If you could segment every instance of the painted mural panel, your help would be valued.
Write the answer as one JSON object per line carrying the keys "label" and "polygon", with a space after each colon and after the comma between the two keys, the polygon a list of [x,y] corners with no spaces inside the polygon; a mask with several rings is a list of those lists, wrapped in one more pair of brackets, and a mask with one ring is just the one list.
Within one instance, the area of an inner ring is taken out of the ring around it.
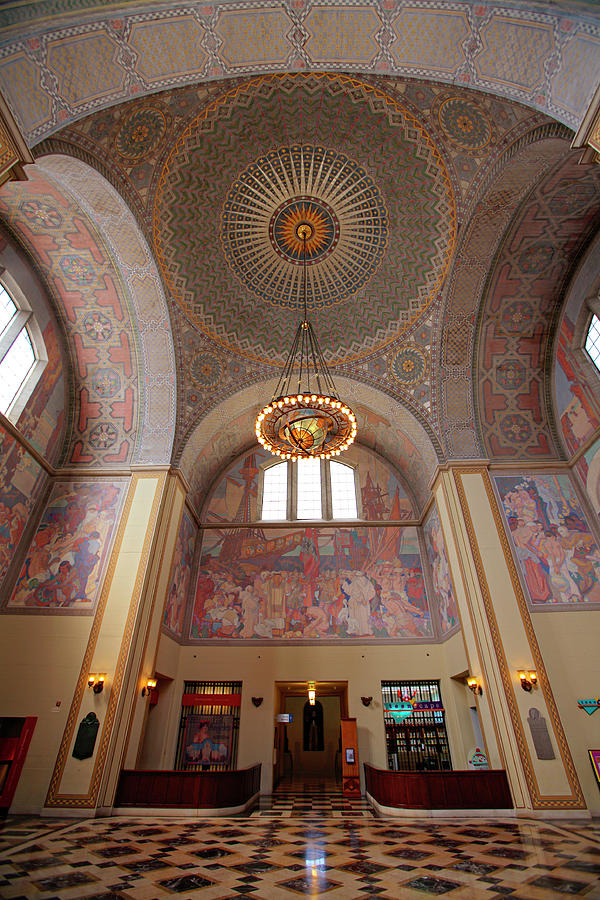
{"label": "painted mural panel", "polygon": [[359,481],[362,518],[372,521],[405,520],[414,516],[411,502],[404,488],[390,466],[374,454],[359,446],[355,446],[344,455],[344,460],[357,465]]}
{"label": "painted mural panel", "polygon": [[9,611],[23,610],[92,612],[99,593],[120,511],[126,491],[127,482],[102,481],[89,482],[67,481],[55,483],[53,487],[7,607]]}
{"label": "painted mural panel", "polygon": [[440,623],[442,634],[447,634],[460,624],[454,588],[451,576],[440,519],[436,504],[434,502],[423,528],[428,557],[431,567],[434,589],[436,593],[440,618]]}
{"label": "painted mural panel", "polygon": [[273,459],[272,455],[261,449],[257,449],[238,460],[226,473],[216,486],[209,503],[206,515],[206,522],[255,521],[259,516],[257,508],[258,478],[261,466],[267,461]]}
{"label": "painted mural panel", "polygon": [[589,383],[578,353],[572,350],[574,330],[574,324],[566,314],[561,324],[557,349],[557,364],[555,368],[555,391],[562,432],[568,450],[573,454],[589,439],[600,424],[600,406],[596,392]]}
{"label": "painted mural panel", "polygon": [[169,590],[165,607],[163,623],[164,630],[180,638],[183,632],[183,622],[190,583],[196,534],[196,526],[188,511],[184,509],[176,543],[174,556],[169,583]]}
{"label": "painted mural panel", "polygon": [[600,551],[567,474],[544,473],[526,476],[496,476],[495,480],[514,549],[531,602],[536,607],[549,607],[553,604],[566,604],[600,602]]}
{"label": "painted mural panel", "polygon": [[412,527],[366,528],[292,528],[285,529],[242,529],[212,530],[205,533],[196,585],[190,635],[191,640],[265,640],[334,642],[353,640],[359,642],[374,640],[412,641],[432,638],[433,632],[416,529]]}
{"label": "painted mural panel", "polygon": [[16,552],[24,530],[46,478],[45,474],[38,464],[9,433],[0,428],[0,586]]}
{"label": "painted mural panel", "polygon": [[592,505],[597,514],[600,515],[600,440],[597,440],[580,458],[575,465],[575,469],[578,473]]}

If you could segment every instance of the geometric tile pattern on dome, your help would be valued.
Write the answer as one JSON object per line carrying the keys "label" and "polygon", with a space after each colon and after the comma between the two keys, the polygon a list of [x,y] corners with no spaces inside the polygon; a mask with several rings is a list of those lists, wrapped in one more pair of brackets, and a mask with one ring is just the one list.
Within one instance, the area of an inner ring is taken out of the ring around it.
{"label": "geometric tile pattern on dome", "polygon": [[571,154],[553,174],[534,189],[524,212],[513,224],[503,241],[482,310],[482,324],[476,359],[479,371],[477,381],[482,434],[487,454],[493,458],[525,458],[553,456],[560,450],[552,417],[551,402],[544,388],[549,377],[547,345],[552,336],[553,313],[560,302],[571,262],[577,256],[600,217],[600,170],[593,166],[579,167],[577,154]]}
{"label": "geometric tile pattern on dome", "polygon": [[[98,112],[59,132],[44,148],[49,152],[59,152],[74,144],[82,154],[90,152],[109,172],[133,210],[147,235],[151,224],[148,219],[157,176],[157,169],[187,121],[235,85],[231,80],[173,89]],[[450,163],[447,169],[457,203],[471,203],[472,188],[485,177],[486,165],[496,158],[499,144],[509,136],[514,142],[531,128],[546,121],[544,115],[486,94],[444,85],[409,80],[371,77],[370,83],[383,90],[425,122],[428,130],[439,133],[438,146]],[[178,369],[177,444],[228,394],[272,376],[268,359],[261,364],[228,350],[191,326],[188,318],[172,304],[171,317]],[[420,322],[377,355],[371,354],[344,365],[342,372],[359,381],[364,381],[395,398],[430,427],[437,421],[437,395],[429,386],[437,377],[437,353],[432,351],[431,321]],[[400,347],[414,349],[428,362],[424,380],[408,383],[395,356]],[[483,141],[466,140],[472,127],[478,135],[485,132],[487,120],[493,132],[487,145],[477,150],[465,150],[459,143],[475,146]],[[319,107],[302,110],[310,140],[319,121]],[[460,286],[460,295],[468,302],[477,283]],[[402,248],[388,247],[385,253],[399,254],[397,269],[402,268]],[[434,322],[439,322],[435,301],[430,308]],[[252,308],[252,304],[239,312],[244,318]],[[369,348],[361,345],[356,348],[362,354]],[[290,335],[297,321],[292,317]],[[163,120],[167,127],[161,137]],[[441,127],[442,118],[448,133]],[[250,156],[249,165],[256,161]]]}
{"label": "geometric tile pattern on dome", "polygon": [[[74,358],[70,420],[67,424],[68,461],[85,465],[126,463],[131,457],[137,431],[138,373],[132,357],[133,321],[127,305],[128,295],[122,288],[117,265],[96,227],[67,192],[38,169],[30,173],[27,181],[13,183],[4,189],[0,210],[13,225],[23,243],[48,272],[63,324],[71,337],[69,345]],[[46,215],[43,219],[27,219],[14,215],[20,204],[32,196],[44,199]],[[100,369],[110,369],[119,375],[112,393],[106,394],[99,381],[92,380]]]}
{"label": "geometric tile pattern on dome", "polygon": [[[188,0],[179,3],[175,17],[170,3],[140,10],[135,3],[112,6],[103,19],[92,0],[41,0],[35,3],[1,5],[0,28],[4,29],[0,61],[0,83],[31,145],[49,135],[64,123],[128,99],[133,94],[141,95],[202,79],[237,76],[251,77],[269,71],[322,70],[442,79],[450,83],[463,83],[541,109],[576,129],[600,78],[599,27],[596,2],[531,4],[531,9],[522,3],[466,2],[458,8],[455,0],[439,0],[412,8],[398,3],[367,0],[352,5],[328,0],[285,0],[272,10],[249,0],[240,0],[232,9],[198,5]],[[94,13],[87,16],[82,12],[94,6]],[[102,78],[89,75],[102,70]]]}
{"label": "geometric tile pattern on dome", "polygon": [[461,900],[510,897],[514,900],[545,900],[572,895],[599,900],[600,832],[597,824],[582,821],[545,823],[537,820],[473,818],[431,821],[393,818],[330,817],[309,811],[292,818],[267,817],[191,819],[121,817],[72,821],[9,817],[0,828],[6,835],[0,855],[0,895],[7,898],[81,898],[145,900],[175,896],[220,900],[249,895],[266,900],[287,900],[295,896],[325,896],[338,900],[371,896],[386,900],[442,894]]}
{"label": "geometric tile pattern on dome", "polygon": [[[287,292],[287,305],[298,306],[292,297],[298,266],[282,258],[283,246],[277,235],[278,215],[284,203],[320,203],[320,219],[331,222],[332,240],[340,239],[327,256],[308,267],[308,298],[313,309],[312,319],[327,361],[341,363],[367,354],[395,340],[427,309],[442,285],[453,255],[456,226],[455,198],[445,161],[422,121],[408,107],[367,84],[347,77],[286,75],[245,82],[207,106],[179,135],[160,173],[153,205],[153,238],[160,269],[174,299],[192,325],[218,343],[252,359],[281,365],[298,313],[284,307],[273,317],[271,301],[280,304]],[[314,272],[324,270],[323,281],[337,287],[335,308],[322,285],[312,301]],[[283,294],[265,292],[264,279],[272,283],[271,269],[282,274]],[[235,231],[222,248],[219,210],[223,209],[223,236],[234,225]],[[379,253],[387,235],[387,248],[402,248],[401,260],[392,252]],[[359,207],[367,195],[377,214]],[[260,254],[260,273],[250,261]],[[378,225],[382,200],[387,213]],[[342,192],[338,188],[339,178],[347,179]],[[226,258],[247,287],[241,286]],[[362,235],[372,243],[361,248]],[[267,226],[274,231],[267,241]]]}
{"label": "geometric tile pattern on dome", "polygon": [[[567,135],[559,125],[540,123],[536,130],[521,136],[508,150],[495,160],[492,172],[484,179],[471,216],[467,216],[457,248],[456,258],[445,295],[443,309],[438,319],[439,336],[432,339],[440,341],[440,428],[449,454],[459,456],[494,455],[493,447],[480,444],[479,429],[487,427],[480,423],[478,428],[473,410],[473,398],[471,362],[477,341],[481,348],[474,352],[480,366],[478,378],[484,381],[489,378],[492,358],[481,351],[482,338],[477,336],[477,316],[483,317],[481,307],[490,301],[491,288],[487,274],[498,254],[502,237],[519,207],[528,208],[524,201],[532,187],[539,179],[542,184],[556,164],[568,151]],[[524,423],[509,419],[505,426],[505,436]],[[480,419],[485,415],[493,417],[505,409],[494,411],[481,407]],[[499,365],[515,357],[514,351],[498,358]],[[580,167],[577,177],[586,179],[590,174]],[[542,431],[536,424],[529,445],[535,444],[534,434]],[[526,357],[528,364],[539,365],[539,359]],[[506,297],[501,303],[507,307],[511,300]],[[495,272],[503,272],[502,267],[497,265]],[[502,406],[503,398],[498,395],[498,403]],[[523,298],[519,295],[513,301],[518,302]],[[577,225],[570,219],[570,228]],[[511,294],[516,286],[511,284]]]}

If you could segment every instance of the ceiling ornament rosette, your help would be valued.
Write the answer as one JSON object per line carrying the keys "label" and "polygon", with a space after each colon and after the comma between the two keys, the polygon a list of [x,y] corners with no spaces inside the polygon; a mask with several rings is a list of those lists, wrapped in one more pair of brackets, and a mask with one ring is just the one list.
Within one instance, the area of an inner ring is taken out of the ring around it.
{"label": "ceiling ornament rosette", "polygon": [[318,239],[308,260],[308,312],[320,336],[327,364],[340,364],[372,353],[403,336],[437,297],[453,255],[456,233],[455,200],[444,158],[415,114],[379,90],[348,77],[292,75],[249,81],[210,104],[180,134],[160,174],[153,207],[153,233],[159,264],[174,300],[193,327],[224,348],[263,363],[282,365],[289,335],[297,324],[300,307],[300,256],[293,238],[295,225],[302,217],[311,219]]}

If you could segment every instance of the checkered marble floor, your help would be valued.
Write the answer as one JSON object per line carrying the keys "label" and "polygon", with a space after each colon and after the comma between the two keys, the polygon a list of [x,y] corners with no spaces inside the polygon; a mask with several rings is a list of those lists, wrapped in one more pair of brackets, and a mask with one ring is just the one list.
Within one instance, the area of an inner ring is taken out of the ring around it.
{"label": "checkered marble floor", "polygon": [[[0,897],[15,900],[83,900],[156,900],[171,897],[229,900],[251,895],[258,900],[281,900],[303,895],[343,900],[418,898],[428,894],[446,894],[458,900],[510,897],[514,900],[546,900],[570,895],[600,900],[600,827],[585,822],[469,819],[428,821],[375,818],[371,816],[328,814],[314,805],[310,810],[280,817],[267,809],[242,817],[199,820],[163,818],[150,820],[133,817],[61,821],[11,816],[0,828]],[[295,789],[287,792],[285,811],[298,808],[297,795],[326,794]]]}
{"label": "checkered marble floor", "polygon": [[253,818],[277,817],[282,818],[301,818],[308,815],[330,818],[373,818],[374,814],[371,805],[362,797],[354,798],[344,797],[341,792],[341,785],[332,780],[318,779],[288,778],[281,781],[274,794],[260,798],[258,806],[249,814]]}

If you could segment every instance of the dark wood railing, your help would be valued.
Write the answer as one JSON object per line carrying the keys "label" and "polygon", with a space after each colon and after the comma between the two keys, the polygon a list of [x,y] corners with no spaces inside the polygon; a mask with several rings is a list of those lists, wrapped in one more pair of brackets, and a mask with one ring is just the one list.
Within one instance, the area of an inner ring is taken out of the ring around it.
{"label": "dark wood railing", "polygon": [[121,770],[114,807],[205,809],[237,807],[244,806],[260,789],[261,765],[257,764],[246,769],[227,771],[191,772],[167,770]]}
{"label": "dark wood railing", "polygon": [[376,769],[365,762],[364,766],[367,792],[381,805],[393,808],[426,809],[512,809],[513,805],[505,770],[401,772]]}

